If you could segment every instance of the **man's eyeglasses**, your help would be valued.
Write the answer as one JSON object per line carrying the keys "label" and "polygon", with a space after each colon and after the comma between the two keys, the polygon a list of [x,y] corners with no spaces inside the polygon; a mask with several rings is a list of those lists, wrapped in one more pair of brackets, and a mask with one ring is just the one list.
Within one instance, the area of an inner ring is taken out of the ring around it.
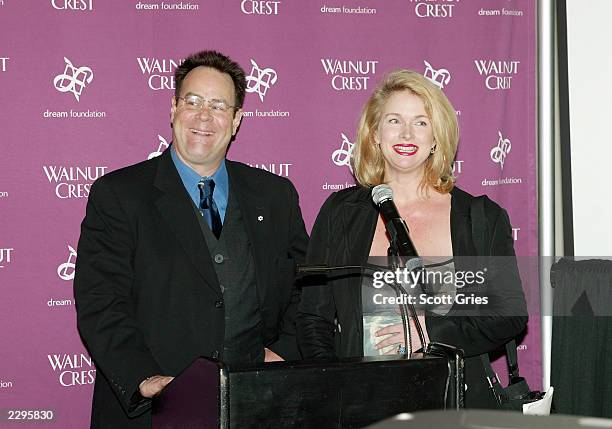
{"label": "man's eyeglasses", "polygon": [[224,100],[212,99],[205,99],[199,96],[191,94],[184,97],[177,97],[178,99],[183,101],[185,109],[192,111],[200,111],[207,107],[214,112],[227,112],[231,108],[235,108],[238,106],[232,106],[227,104]]}

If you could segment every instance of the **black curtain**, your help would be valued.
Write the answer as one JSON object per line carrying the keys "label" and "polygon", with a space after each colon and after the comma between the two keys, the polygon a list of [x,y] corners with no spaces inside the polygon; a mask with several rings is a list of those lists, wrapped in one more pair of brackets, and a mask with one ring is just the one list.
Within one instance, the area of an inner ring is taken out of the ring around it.
{"label": "black curtain", "polygon": [[552,340],[551,383],[554,387],[553,405],[555,413],[583,415],[603,417],[612,417],[612,260],[591,260],[579,261],[563,258],[552,266],[551,273],[551,282],[554,289],[554,310]]}

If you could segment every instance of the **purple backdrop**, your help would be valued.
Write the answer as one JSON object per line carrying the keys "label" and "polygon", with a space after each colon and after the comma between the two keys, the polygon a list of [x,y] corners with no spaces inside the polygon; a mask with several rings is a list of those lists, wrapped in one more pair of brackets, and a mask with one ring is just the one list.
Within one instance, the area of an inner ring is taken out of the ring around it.
{"label": "purple backdrop", "polygon": [[[485,193],[509,210],[519,256],[537,256],[535,2],[513,0],[315,0],[307,1],[179,0],[0,0],[0,93],[2,97],[0,183],[0,408],[54,410],[54,428],[86,428],[95,370],[76,332],[72,281],[77,240],[90,184],[98,177],[114,169],[146,159],[167,146],[171,136],[169,116],[175,65],[190,52],[212,48],[225,52],[242,64],[250,75],[244,121],[228,156],[290,178],[299,190],[305,221],[310,229],[321,203],[332,191],[354,183],[347,163],[361,106],[384,73],[400,67],[418,70],[441,85],[458,112],[462,138],[455,166],[459,185],[475,194]],[[531,319],[528,334],[520,348],[520,364],[533,389],[540,387],[541,369],[537,294],[530,294]],[[537,282],[537,278],[523,273],[524,282]]]}

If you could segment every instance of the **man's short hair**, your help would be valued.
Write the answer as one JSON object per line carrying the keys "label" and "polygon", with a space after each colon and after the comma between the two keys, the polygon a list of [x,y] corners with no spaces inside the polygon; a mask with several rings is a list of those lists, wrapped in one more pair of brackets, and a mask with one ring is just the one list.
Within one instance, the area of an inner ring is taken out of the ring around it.
{"label": "man's short hair", "polygon": [[233,82],[235,91],[235,100],[234,102],[236,107],[242,107],[245,98],[246,82],[245,73],[241,66],[227,56],[213,50],[208,51],[202,51],[189,55],[175,71],[175,96],[179,97],[183,80],[191,70],[200,66],[212,68],[222,73],[228,74],[231,78]]}

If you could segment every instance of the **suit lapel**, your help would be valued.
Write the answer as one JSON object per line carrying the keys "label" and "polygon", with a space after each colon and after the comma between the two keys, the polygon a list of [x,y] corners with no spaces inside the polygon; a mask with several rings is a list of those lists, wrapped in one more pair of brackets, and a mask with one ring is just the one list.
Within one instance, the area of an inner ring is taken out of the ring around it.
{"label": "suit lapel", "polygon": [[174,233],[184,252],[206,284],[222,298],[222,294],[206,243],[195,215],[191,199],[187,192],[173,163],[170,154],[170,149],[167,149],[161,156],[154,184],[162,193],[155,203],[160,215]]}
{"label": "suit lapel", "polygon": [[255,263],[256,281],[259,299],[261,303],[265,302],[266,294],[266,282],[263,276],[265,271],[263,267],[270,264],[271,253],[262,250],[271,248],[273,233],[272,218],[269,205],[266,200],[262,197],[265,193],[258,181],[246,177],[240,173],[239,165],[226,159],[226,164],[230,185],[230,192],[235,196],[241,210],[244,224],[251,246],[252,255]]}

